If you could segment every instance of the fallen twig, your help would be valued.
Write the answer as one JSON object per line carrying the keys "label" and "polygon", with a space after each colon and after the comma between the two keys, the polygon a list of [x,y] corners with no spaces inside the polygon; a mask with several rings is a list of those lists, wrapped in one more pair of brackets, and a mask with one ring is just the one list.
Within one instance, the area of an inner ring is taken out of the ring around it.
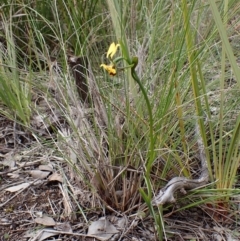
{"label": "fallen twig", "polygon": [[201,176],[197,179],[190,179],[183,177],[175,177],[168,182],[165,187],[161,189],[158,195],[153,198],[152,202],[153,206],[162,205],[166,203],[172,203],[176,201],[174,197],[174,193],[178,190],[179,190],[185,194],[186,190],[190,190],[199,187],[203,186],[207,183],[209,179],[209,175],[206,158],[204,147],[200,134],[198,125],[196,125],[196,132],[198,145],[200,154],[201,166]]}

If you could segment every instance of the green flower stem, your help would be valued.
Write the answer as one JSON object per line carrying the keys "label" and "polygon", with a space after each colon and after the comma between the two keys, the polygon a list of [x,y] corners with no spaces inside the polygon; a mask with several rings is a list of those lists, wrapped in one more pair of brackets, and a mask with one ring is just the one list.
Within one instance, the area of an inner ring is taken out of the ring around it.
{"label": "green flower stem", "polygon": [[151,105],[146,91],[137,74],[135,70],[138,61],[137,57],[133,57],[132,62],[133,66],[131,68],[131,74],[133,78],[137,83],[138,84],[146,102],[149,116],[149,145],[148,158],[146,168],[146,172],[145,177],[148,190],[148,195],[151,199],[151,192],[150,177],[150,173],[153,161],[154,161],[154,147],[153,128],[153,118]]}
{"label": "green flower stem", "polygon": [[162,219],[162,207],[158,209],[158,216],[157,214],[154,210],[151,202],[152,196],[152,191],[150,179],[150,173],[152,165],[154,161],[154,148],[153,127],[153,118],[151,105],[146,91],[135,70],[136,67],[138,63],[138,58],[133,56],[131,65],[132,65],[131,69],[131,73],[132,77],[137,83],[138,84],[146,102],[149,116],[149,141],[148,158],[146,168],[145,178],[145,182],[147,186],[147,190],[148,192],[146,196],[146,193],[141,189],[140,188],[140,192],[147,205],[149,208],[150,212],[154,218],[156,225],[157,223],[156,227],[159,239],[161,241],[163,240],[163,235],[164,225]]}

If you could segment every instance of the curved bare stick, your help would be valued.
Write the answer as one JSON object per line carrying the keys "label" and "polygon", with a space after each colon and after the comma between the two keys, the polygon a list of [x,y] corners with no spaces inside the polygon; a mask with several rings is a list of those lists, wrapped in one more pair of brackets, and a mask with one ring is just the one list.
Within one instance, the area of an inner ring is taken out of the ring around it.
{"label": "curved bare stick", "polygon": [[162,205],[166,203],[172,203],[176,201],[174,197],[174,193],[178,190],[179,190],[185,194],[186,193],[186,189],[188,190],[203,186],[203,185],[208,184],[207,183],[209,179],[209,175],[206,158],[203,142],[200,133],[198,125],[196,125],[196,132],[198,145],[200,154],[201,168],[201,176],[197,179],[190,179],[183,177],[175,177],[168,182],[166,186],[161,189],[158,195],[153,198],[152,203],[155,206]]}

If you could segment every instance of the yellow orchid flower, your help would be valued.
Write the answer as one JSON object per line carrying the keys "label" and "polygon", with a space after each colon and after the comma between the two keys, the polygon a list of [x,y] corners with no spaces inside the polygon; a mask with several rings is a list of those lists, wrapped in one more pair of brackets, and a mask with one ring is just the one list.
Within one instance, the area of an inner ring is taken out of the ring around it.
{"label": "yellow orchid flower", "polygon": [[108,75],[115,76],[116,74],[116,70],[114,65],[113,64],[109,65],[101,64],[100,67],[102,67],[110,74]]}
{"label": "yellow orchid flower", "polygon": [[107,58],[110,58],[111,63],[110,65],[102,64],[99,66],[102,67],[108,72],[110,76],[115,76],[117,71],[116,70],[115,66],[114,61],[112,61],[113,56],[116,54],[118,47],[120,47],[120,44],[116,44],[113,42],[110,46],[107,53]]}
{"label": "yellow orchid flower", "polygon": [[111,60],[116,53],[119,46],[120,48],[120,44],[116,44],[113,42],[110,46],[107,53],[107,57],[108,59],[110,55]]}

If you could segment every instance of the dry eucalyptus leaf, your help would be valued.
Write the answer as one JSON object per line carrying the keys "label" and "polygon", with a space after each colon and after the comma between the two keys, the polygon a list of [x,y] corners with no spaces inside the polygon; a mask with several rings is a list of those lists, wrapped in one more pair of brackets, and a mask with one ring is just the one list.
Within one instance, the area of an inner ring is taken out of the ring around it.
{"label": "dry eucalyptus leaf", "polygon": [[[31,238],[27,240],[32,241],[39,241],[48,240],[48,238],[58,235],[58,233],[54,230],[50,228],[46,228],[48,229],[36,230],[31,230],[27,231],[25,235],[22,237],[27,238]],[[55,232],[52,232],[53,231]]]}
{"label": "dry eucalyptus leaf", "polygon": [[19,178],[19,174],[17,173],[9,173],[6,175],[13,179]]}
{"label": "dry eucalyptus leaf", "polygon": [[54,228],[54,229],[59,231],[64,232],[72,233],[73,232],[71,226],[68,222],[64,222],[66,223],[57,223]]}
{"label": "dry eucalyptus leaf", "polygon": [[53,169],[52,165],[48,164],[50,165],[39,165],[38,169],[39,167],[39,170],[52,172],[53,170]]}
{"label": "dry eucalyptus leaf", "polygon": [[10,187],[4,190],[7,191],[12,192],[16,192],[22,189],[26,188],[31,184],[29,183],[22,183],[22,184]]}
{"label": "dry eucalyptus leaf", "polygon": [[34,230],[31,229],[29,230],[27,230],[23,237],[24,238],[31,238],[28,240],[32,240],[34,237],[38,237],[39,235],[42,231],[43,230],[38,230],[32,229]]}
{"label": "dry eucalyptus leaf", "polygon": [[11,220],[6,218],[1,218],[0,221],[2,223],[11,223]]}
{"label": "dry eucalyptus leaf", "polygon": [[23,157],[22,155],[16,154],[14,156],[14,160],[17,162],[21,161]]}
{"label": "dry eucalyptus leaf", "polygon": [[41,211],[37,211],[39,212],[35,212],[35,216],[38,217],[43,217],[43,212]]}
{"label": "dry eucalyptus leaf", "polygon": [[34,181],[33,185],[36,186],[42,185],[44,182],[44,180],[37,180],[35,181]]}
{"label": "dry eucalyptus leaf", "polygon": [[6,166],[12,169],[15,165],[15,160],[11,158],[6,158],[5,160],[0,163],[4,166]]}
{"label": "dry eucalyptus leaf", "polygon": [[116,223],[116,226],[121,229],[122,229],[126,226],[127,222],[127,221],[126,217],[121,217],[120,219],[119,217]]}
{"label": "dry eucalyptus leaf", "polygon": [[29,172],[32,177],[36,179],[43,179],[47,177],[50,173],[51,172],[45,171],[37,170],[33,170]]}
{"label": "dry eucalyptus leaf", "polygon": [[44,117],[39,116],[41,115],[36,115],[34,116],[33,117],[33,118],[31,122],[32,125],[37,127],[43,129],[44,125],[44,120],[43,122]]}
{"label": "dry eucalyptus leaf", "polygon": [[60,174],[56,172],[54,173],[48,177],[48,181],[57,181],[62,183],[63,181],[62,175],[60,175]]}
{"label": "dry eucalyptus leaf", "polygon": [[39,241],[48,240],[48,238],[58,235],[59,234],[55,232],[51,232],[50,228],[48,231],[48,229],[44,229],[43,231],[42,229],[42,233],[41,236],[36,240]]}
{"label": "dry eucalyptus leaf", "polygon": [[47,226],[54,226],[56,224],[54,220],[53,219],[53,218],[45,216],[41,217],[35,218],[35,222],[39,224],[41,224]]}
{"label": "dry eucalyptus leaf", "polygon": [[16,161],[20,161],[22,158],[22,156],[18,154],[14,154],[13,150],[12,152],[11,150],[10,152],[2,156],[3,158],[4,156],[4,160],[1,162],[0,163],[1,164],[5,166],[7,166],[12,169],[14,166],[15,168]]}
{"label": "dry eucalyptus leaf", "polygon": [[96,238],[103,241],[110,239],[112,236],[113,235],[119,232],[108,220],[104,218],[100,218],[98,221],[92,222],[93,223],[89,226],[87,236]]}

